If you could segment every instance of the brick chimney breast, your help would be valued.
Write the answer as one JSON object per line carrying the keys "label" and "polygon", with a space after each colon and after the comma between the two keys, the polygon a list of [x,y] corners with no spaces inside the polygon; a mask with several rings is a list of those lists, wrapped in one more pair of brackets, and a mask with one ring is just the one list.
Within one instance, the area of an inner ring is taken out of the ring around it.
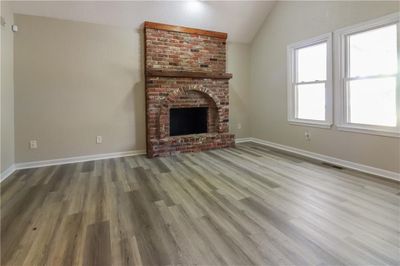
{"label": "brick chimney breast", "polygon": [[[145,51],[146,125],[147,153],[148,157],[166,156],[182,152],[193,152],[234,146],[234,135],[229,133],[229,79],[233,76],[226,72],[226,34],[222,33],[163,24],[149,22],[145,22],[144,28],[145,38]],[[186,135],[170,136],[170,109],[207,107],[207,132]]]}

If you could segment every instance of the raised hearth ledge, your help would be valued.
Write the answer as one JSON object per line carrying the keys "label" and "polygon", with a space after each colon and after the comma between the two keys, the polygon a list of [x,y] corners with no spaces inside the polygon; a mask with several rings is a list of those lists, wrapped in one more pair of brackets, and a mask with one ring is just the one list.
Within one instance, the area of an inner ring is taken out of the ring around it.
{"label": "raised hearth ledge", "polygon": [[185,135],[162,138],[163,139],[154,139],[150,140],[151,147],[148,147],[148,156],[153,157],[163,156],[167,156],[177,154],[184,152],[196,152],[213,149],[225,148],[234,147],[235,141],[234,134],[228,133],[203,133],[201,134]]}
{"label": "raised hearth ledge", "polygon": [[155,140],[151,140],[154,142],[162,143],[169,142],[167,143],[174,142],[183,142],[189,139],[192,140],[199,141],[209,139],[218,139],[226,137],[226,138],[230,138],[233,133],[202,133],[198,134],[181,135],[175,136],[170,136],[163,138]]}
{"label": "raised hearth ledge", "polygon": [[201,72],[179,71],[154,70],[147,70],[146,72],[146,76],[149,77],[162,77],[183,78],[195,78],[216,79],[231,79],[233,74],[229,73],[223,73]]}

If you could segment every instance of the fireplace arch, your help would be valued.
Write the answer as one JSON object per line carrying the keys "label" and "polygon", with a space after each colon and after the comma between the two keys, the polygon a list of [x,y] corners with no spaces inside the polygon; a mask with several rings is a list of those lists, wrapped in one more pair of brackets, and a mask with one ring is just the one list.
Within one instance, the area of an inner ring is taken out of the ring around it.
{"label": "fireplace arch", "polygon": [[220,118],[219,114],[221,107],[219,99],[210,91],[206,88],[199,86],[192,86],[185,88],[181,88],[171,91],[165,98],[162,102],[160,106],[159,123],[159,138],[161,139],[169,136],[170,128],[170,109],[183,108],[204,107],[208,107],[207,122],[207,133],[216,133],[220,132]]}

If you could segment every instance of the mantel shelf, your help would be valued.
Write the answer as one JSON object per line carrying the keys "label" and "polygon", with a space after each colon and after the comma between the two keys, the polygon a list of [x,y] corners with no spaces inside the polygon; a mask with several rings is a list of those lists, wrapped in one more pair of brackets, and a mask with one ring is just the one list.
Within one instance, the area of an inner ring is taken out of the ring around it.
{"label": "mantel shelf", "polygon": [[229,73],[218,73],[202,72],[180,71],[176,71],[156,70],[147,70],[146,72],[146,76],[149,77],[161,77],[182,78],[193,78],[214,79],[231,79],[233,74]]}

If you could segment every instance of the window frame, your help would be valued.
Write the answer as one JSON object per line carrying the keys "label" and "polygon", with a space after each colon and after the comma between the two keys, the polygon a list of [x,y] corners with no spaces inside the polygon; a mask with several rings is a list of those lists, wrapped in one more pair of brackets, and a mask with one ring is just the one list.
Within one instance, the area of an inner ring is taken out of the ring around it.
{"label": "window frame", "polygon": [[[398,68],[397,73],[389,75],[376,75],[361,77],[348,77],[349,61],[349,55],[348,57],[349,47],[348,36],[355,34],[364,32],[391,25],[397,24],[397,53],[398,63],[399,65],[400,52],[400,32],[399,17],[400,13],[395,13],[383,17],[354,25],[337,30],[334,33],[334,44],[337,55],[335,58],[335,87],[337,87],[335,94],[335,114],[336,128],[339,130],[393,137],[400,137],[400,88],[399,90],[400,80],[399,76],[400,66]],[[396,76],[396,103],[397,125],[394,127],[353,123],[349,122],[349,101],[347,85],[349,80],[363,80],[375,78],[393,77],[391,76]]]}
{"label": "window frame", "polygon": [[[289,124],[326,128],[331,128],[333,121],[332,106],[333,106],[332,83],[332,33],[327,33],[312,38],[294,43],[287,46],[287,80],[288,114],[288,120]],[[327,66],[326,81],[296,82],[297,70],[296,50],[316,45],[326,42],[327,56],[326,60]],[[296,117],[297,111],[297,94],[296,85],[303,84],[319,84],[321,83],[325,83],[325,120],[301,119]]]}

